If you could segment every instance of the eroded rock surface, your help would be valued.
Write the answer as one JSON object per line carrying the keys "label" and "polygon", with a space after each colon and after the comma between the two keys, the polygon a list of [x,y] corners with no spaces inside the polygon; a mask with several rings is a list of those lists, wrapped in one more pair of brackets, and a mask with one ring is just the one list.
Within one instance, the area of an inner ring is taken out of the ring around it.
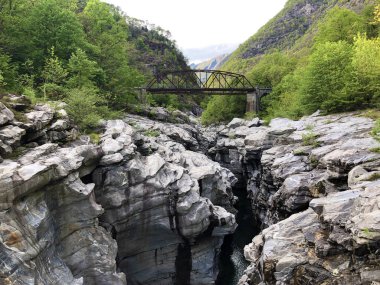
{"label": "eroded rock surface", "polygon": [[118,244],[118,267],[127,274],[128,284],[213,284],[218,271],[216,261],[224,236],[233,232],[237,226],[232,208],[234,200],[231,188],[236,181],[235,177],[229,170],[225,169],[202,154],[187,150],[185,146],[189,148],[197,147],[197,141],[186,130],[174,125],[166,125],[138,117],[130,117],[125,121],[109,121],[101,141],[102,150],[110,151],[110,145],[114,146],[112,152],[121,154],[123,158],[118,164],[100,167],[92,174],[96,187],[96,198],[106,211],[100,218],[101,224],[111,232]]}
{"label": "eroded rock surface", "polygon": [[[313,115],[298,121],[275,119],[266,127],[258,118],[248,121],[236,119],[226,126],[217,126],[204,129],[180,112],[174,113],[178,119],[170,123],[167,110],[157,109],[161,122],[129,114],[125,119],[105,122],[99,145],[92,144],[88,137],[77,137],[77,132],[64,110],[56,110],[46,105],[32,107],[12,96],[12,105],[0,105],[0,269],[0,284],[127,284],[214,284],[218,273],[217,260],[224,236],[233,233],[236,227],[233,188],[236,183],[246,184],[257,224],[264,230],[245,248],[245,255],[251,264],[238,284],[375,284],[380,281],[379,241],[380,237],[380,154],[372,151],[380,146],[369,134],[374,121],[352,114],[325,116]],[[12,106],[25,112],[23,121]]]}
{"label": "eroded rock surface", "polygon": [[371,119],[352,114],[321,116],[315,114],[297,121],[286,119],[273,119],[269,126],[248,127],[248,122],[234,120],[228,125],[215,130],[217,141],[215,147],[210,150],[210,154],[223,165],[247,180],[255,217],[264,230],[245,249],[245,256],[251,263],[238,284],[372,284],[380,281],[379,235],[380,154],[375,151],[380,145],[370,134],[374,123]]}

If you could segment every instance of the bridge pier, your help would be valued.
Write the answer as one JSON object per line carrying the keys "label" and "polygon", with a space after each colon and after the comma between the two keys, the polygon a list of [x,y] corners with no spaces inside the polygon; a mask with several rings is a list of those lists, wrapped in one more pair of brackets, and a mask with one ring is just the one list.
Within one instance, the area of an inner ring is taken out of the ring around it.
{"label": "bridge pier", "polygon": [[246,111],[247,112],[254,112],[257,114],[259,113],[260,109],[259,102],[260,104],[259,95],[257,92],[253,92],[251,93],[247,93]]}

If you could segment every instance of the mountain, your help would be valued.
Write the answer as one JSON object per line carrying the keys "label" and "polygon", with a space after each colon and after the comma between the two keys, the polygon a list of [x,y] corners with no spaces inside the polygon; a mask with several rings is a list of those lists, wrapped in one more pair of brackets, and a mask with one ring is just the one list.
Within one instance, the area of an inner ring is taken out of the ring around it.
{"label": "mountain", "polygon": [[229,54],[233,52],[238,46],[238,44],[232,44],[234,43],[230,44],[225,44],[213,45],[200,48],[195,48],[183,49],[183,53],[188,60],[190,64],[198,64],[202,62],[206,61],[219,56],[223,54]]}
{"label": "mountain", "polygon": [[[380,12],[379,0],[288,0],[284,8],[255,34],[242,44],[231,55],[221,69],[244,74],[254,86],[265,86],[273,88],[271,94],[263,98],[261,115],[269,119],[277,117],[299,118],[319,110],[325,113],[333,113],[372,108],[377,108],[380,104],[379,88],[380,76],[380,17],[376,17]],[[243,97],[221,98],[216,96],[211,99],[202,115],[202,123],[209,124],[244,116],[246,102]]]}
{"label": "mountain", "polygon": [[289,0],[280,12],[256,33],[238,47],[223,67],[223,69],[244,72],[249,71],[257,62],[261,55],[271,52],[276,49],[281,51],[292,50],[296,52],[305,48],[310,48],[313,43],[313,39],[318,29],[318,23],[333,7],[343,7],[356,12],[359,12],[369,5],[377,2],[374,0],[356,0],[352,1],[346,0]]}
{"label": "mountain", "polygon": [[192,64],[189,66],[193,69],[200,69],[213,70],[218,69],[227,61],[230,56],[230,54],[223,54],[209,60],[202,62],[198,64]]}

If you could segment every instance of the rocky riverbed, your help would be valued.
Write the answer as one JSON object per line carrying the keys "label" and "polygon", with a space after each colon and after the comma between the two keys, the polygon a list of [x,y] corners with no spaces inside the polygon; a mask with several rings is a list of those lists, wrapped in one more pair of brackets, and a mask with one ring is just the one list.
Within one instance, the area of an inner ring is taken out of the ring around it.
{"label": "rocky riverbed", "polygon": [[247,121],[235,119],[226,126],[200,128],[195,118],[177,111],[171,114],[159,107],[153,110],[160,121],[127,114],[124,119],[104,122],[98,143],[92,143],[88,136],[80,136],[61,105],[55,108],[44,105],[31,106],[22,98],[12,95],[7,106],[0,104],[0,284],[200,284],[215,284],[219,271],[219,258],[223,243],[236,230],[237,198],[232,191],[234,187],[249,198],[251,226],[257,234],[244,250],[245,258],[250,262],[238,284],[375,284],[380,281],[379,241],[380,237],[380,144],[370,136],[373,120],[352,113],[327,116],[314,115],[298,121],[275,119],[267,127],[258,119]]}

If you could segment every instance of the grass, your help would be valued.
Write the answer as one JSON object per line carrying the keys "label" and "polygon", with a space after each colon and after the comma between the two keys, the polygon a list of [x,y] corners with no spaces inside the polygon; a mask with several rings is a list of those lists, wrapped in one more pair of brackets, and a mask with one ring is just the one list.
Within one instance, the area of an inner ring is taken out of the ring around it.
{"label": "grass", "polygon": [[380,153],[380,147],[376,147],[378,148],[371,148],[370,151],[376,153]]}
{"label": "grass", "polygon": [[244,115],[244,119],[247,120],[251,120],[257,117],[258,117],[256,113],[257,112],[246,112]]}
{"label": "grass", "polygon": [[98,145],[100,141],[100,134],[96,133],[91,133],[89,134],[90,140],[93,144]]}
{"label": "grass", "polygon": [[380,173],[375,173],[371,175],[367,180],[368,181],[375,181],[380,179]]}
{"label": "grass", "polygon": [[146,130],[144,133],[145,136],[152,137],[158,137],[160,134],[160,132],[156,130]]}
{"label": "grass", "polygon": [[380,141],[380,119],[377,119],[377,120],[371,132],[371,134],[376,140]]}
{"label": "grass", "polygon": [[309,145],[315,147],[319,147],[320,145],[317,141],[318,135],[312,132],[310,132],[302,134],[302,143],[304,146],[308,146]]}
{"label": "grass", "polygon": [[301,149],[297,149],[293,151],[293,155],[296,156],[308,156],[308,153],[304,151]]}
{"label": "grass", "polygon": [[368,109],[370,110],[366,110],[359,115],[370,118],[374,120],[376,120],[380,119],[380,110],[376,109]]}
{"label": "grass", "polygon": [[314,125],[310,124],[307,124],[305,128],[306,130],[311,131],[314,129]]}

